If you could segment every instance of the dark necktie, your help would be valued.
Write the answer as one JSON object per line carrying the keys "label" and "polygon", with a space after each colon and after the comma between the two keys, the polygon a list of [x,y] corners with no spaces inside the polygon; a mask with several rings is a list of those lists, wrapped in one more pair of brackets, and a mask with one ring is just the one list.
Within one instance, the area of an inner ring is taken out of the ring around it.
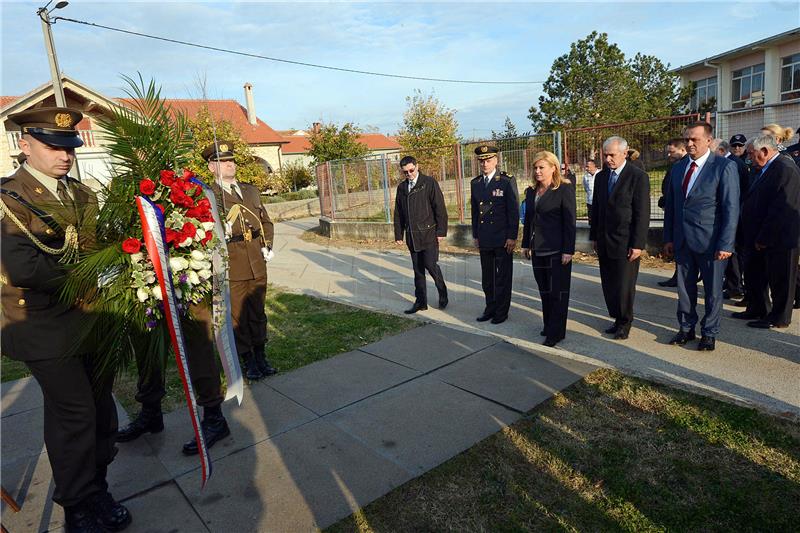
{"label": "dark necktie", "polygon": [[682,183],[682,192],[685,199],[688,194],[688,186],[691,178],[693,174],[697,167],[697,164],[693,161],[692,161]]}
{"label": "dark necktie", "polygon": [[239,190],[239,188],[235,183],[231,185],[231,191],[236,199],[241,201],[243,199]]}
{"label": "dark necktie", "polygon": [[485,188],[488,187],[490,180],[489,176],[484,176],[484,186]]}
{"label": "dark necktie", "polygon": [[608,195],[610,196],[616,184],[618,178],[618,174],[614,171],[611,171],[608,184]]}
{"label": "dark necktie", "polygon": [[69,208],[74,211],[75,205],[73,200],[69,193],[68,188],[65,182],[66,178],[64,179],[59,179],[57,186],[57,194],[61,202],[64,206]]}

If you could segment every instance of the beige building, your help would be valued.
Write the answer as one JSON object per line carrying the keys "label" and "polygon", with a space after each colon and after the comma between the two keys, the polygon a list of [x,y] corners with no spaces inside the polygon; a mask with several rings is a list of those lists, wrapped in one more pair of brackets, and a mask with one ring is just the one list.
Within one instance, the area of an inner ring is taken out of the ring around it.
{"label": "beige building", "polygon": [[751,139],[766,124],[776,123],[797,130],[800,126],[800,27],[789,31],[673,69],[681,77],[682,85],[695,84],[689,109],[693,112],[712,111],[718,136],[726,138],[739,133]]}
{"label": "beige building", "polygon": [[[304,130],[290,130],[280,132],[287,143],[282,146],[283,161],[287,164],[292,164],[299,162],[308,166],[313,165],[313,158],[307,154],[311,147],[309,138],[314,129],[320,127],[320,123],[313,123],[311,132]],[[378,133],[365,133],[358,136],[358,142],[365,145],[369,150],[367,157],[378,157],[385,156],[392,161],[399,160],[401,147],[394,137]]]}
{"label": "beige building", "polygon": [[[96,121],[115,106],[126,105],[126,99],[107,97],[67,76],[62,77],[67,106],[82,110],[84,118],[77,127],[84,142],[83,146],[76,150],[77,168],[70,173],[94,188],[107,183],[112,176],[110,165],[111,159],[105,148],[102,133]],[[243,140],[249,144],[254,154],[267,172],[279,171],[283,166],[281,146],[288,142],[268,125],[256,117],[252,94],[252,85],[244,84],[246,108],[234,100],[190,100],[174,99],[166,101],[175,108],[184,111],[189,117],[194,116],[205,105],[216,120],[226,119],[240,132]],[[20,135],[19,129],[6,118],[11,114],[31,108],[53,106],[55,102],[52,84],[47,83],[22,96],[0,96],[0,176],[10,175],[18,165],[17,157],[20,153],[17,143]]]}

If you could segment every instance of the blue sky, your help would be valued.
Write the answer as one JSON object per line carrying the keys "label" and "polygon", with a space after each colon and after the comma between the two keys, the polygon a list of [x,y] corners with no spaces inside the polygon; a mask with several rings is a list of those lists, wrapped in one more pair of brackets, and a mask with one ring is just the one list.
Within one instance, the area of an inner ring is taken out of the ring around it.
{"label": "blue sky", "polygon": [[[629,57],[640,51],[679,66],[800,26],[800,5],[796,2],[625,2],[621,3],[467,2],[403,3],[377,2],[240,2],[87,2],[75,0],[55,15],[256,54],[341,67],[427,77],[499,80],[546,80],[553,60],[568,51],[570,43],[595,30],[607,33]],[[242,85],[252,82],[258,116],[277,129],[302,128],[317,120],[354,123],[392,133],[397,130],[406,106],[405,98],[417,89],[434,94],[447,106],[456,110],[463,136],[488,137],[509,116],[521,132],[531,128],[526,114],[541,93],[541,85],[482,86],[390,79],[320,70],[190,48],[61,21],[53,27],[61,71],[109,96],[122,96],[121,74],[151,76],[161,85],[165,96],[180,98],[199,97],[197,77],[205,77],[208,98],[232,98],[244,103]],[[0,94],[20,95],[50,79],[36,7],[43,4],[2,0],[0,16],[2,55]]]}

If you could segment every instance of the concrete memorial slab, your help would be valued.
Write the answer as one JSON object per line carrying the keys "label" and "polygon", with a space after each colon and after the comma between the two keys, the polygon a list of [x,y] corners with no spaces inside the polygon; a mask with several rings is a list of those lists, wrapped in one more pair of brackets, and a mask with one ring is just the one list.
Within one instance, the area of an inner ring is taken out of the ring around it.
{"label": "concrete memorial slab", "polygon": [[418,372],[361,351],[353,351],[337,355],[332,358],[316,362],[286,374],[276,376],[265,382],[271,387],[317,414],[321,416],[418,376]]}
{"label": "concrete memorial slab", "polygon": [[442,382],[430,376],[424,376],[386,391],[324,417],[378,452],[418,475],[434,467],[516,420],[520,416],[511,410]]}
{"label": "concrete memorial slab", "polygon": [[323,419],[319,419],[216,461],[214,476],[205,489],[201,491],[197,472],[189,472],[176,480],[211,532],[251,531],[289,533],[313,531],[330,525],[411,478],[412,474],[378,454]]}
{"label": "concrete memorial slab", "polygon": [[[231,430],[231,436],[217,443],[211,450],[211,456],[214,461],[288,430],[317,418],[315,414],[262,383],[245,386],[245,397],[240,408],[233,399],[223,404],[223,410]],[[184,456],[181,451],[183,444],[194,435],[188,410],[184,407],[165,415],[164,420],[165,430],[157,434],[147,434],[144,438],[150,443],[159,459],[173,477],[197,468],[199,464],[198,456]],[[127,442],[118,446],[127,446]]]}
{"label": "concrete memorial slab", "polygon": [[5,382],[0,386],[0,392],[2,407],[2,417],[10,416],[22,412],[43,406],[43,398],[40,387],[33,377],[27,377],[21,379]]}
{"label": "concrete memorial slab", "polygon": [[428,372],[457,360],[465,356],[499,342],[497,338],[469,333],[436,324],[431,324],[389,337],[375,343],[362,347],[361,350],[366,352],[422,372]]}
{"label": "concrete memorial slab", "polygon": [[170,483],[122,502],[127,506],[133,517],[131,525],[126,529],[126,533],[154,533],[158,532],[171,533],[199,533],[209,531],[194,511],[175,483]]}
{"label": "concrete memorial slab", "polygon": [[508,343],[502,342],[489,347],[447,366],[434,371],[431,376],[483,397],[490,399],[520,412],[527,412],[540,403],[550,398],[554,393],[567,387],[597,368],[574,360],[560,358],[534,353]]}

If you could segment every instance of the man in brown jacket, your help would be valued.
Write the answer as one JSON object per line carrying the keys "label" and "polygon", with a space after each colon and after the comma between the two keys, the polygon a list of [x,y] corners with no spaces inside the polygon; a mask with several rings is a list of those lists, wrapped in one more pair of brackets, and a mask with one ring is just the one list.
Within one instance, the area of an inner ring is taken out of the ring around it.
{"label": "man in brown jacket", "polygon": [[38,108],[10,115],[8,119],[20,127],[22,135],[18,145],[27,158],[13,176],[2,179],[0,222],[0,281],[2,285],[2,321],[0,328],[3,355],[25,363],[42,389],[44,400],[44,439],[53,473],[54,486],[53,500],[64,507],[67,532],[98,532],[123,530],[131,521],[131,514],[110,495],[106,478],[107,468],[115,456],[114,436],[117,429],[117,415],[112,393],[113,375],[96,379],[96,360],[76,334],[87,317],[77,304],[73,305],[59,301],[58,290],[64,278],[64,264],[74,260],[94,238],[98,202],[92,192],[67,174],[75,161],[75,149],[83,144],[74,126],[82,119],[82,113],[68,108]]}
{"label": "man in brown jacket", "polygon": [[208,163],[209,170],[215,175],[222,190],[220,195],[219,187],[214,187],[222,212],[226,213],[226,237],[229,260],[229,276],[231,295],[231,312],[237,349],[244,362],[246,379],[257,380],[277,373],[266,358],[267,320],[265,305],[267,282],[266,259],[271,250],[274,233],[273,224],[262,204],[259,190],[253,185],[236,181],[236,167],[232,141],[219,141],[205,148],[202,154]]}

